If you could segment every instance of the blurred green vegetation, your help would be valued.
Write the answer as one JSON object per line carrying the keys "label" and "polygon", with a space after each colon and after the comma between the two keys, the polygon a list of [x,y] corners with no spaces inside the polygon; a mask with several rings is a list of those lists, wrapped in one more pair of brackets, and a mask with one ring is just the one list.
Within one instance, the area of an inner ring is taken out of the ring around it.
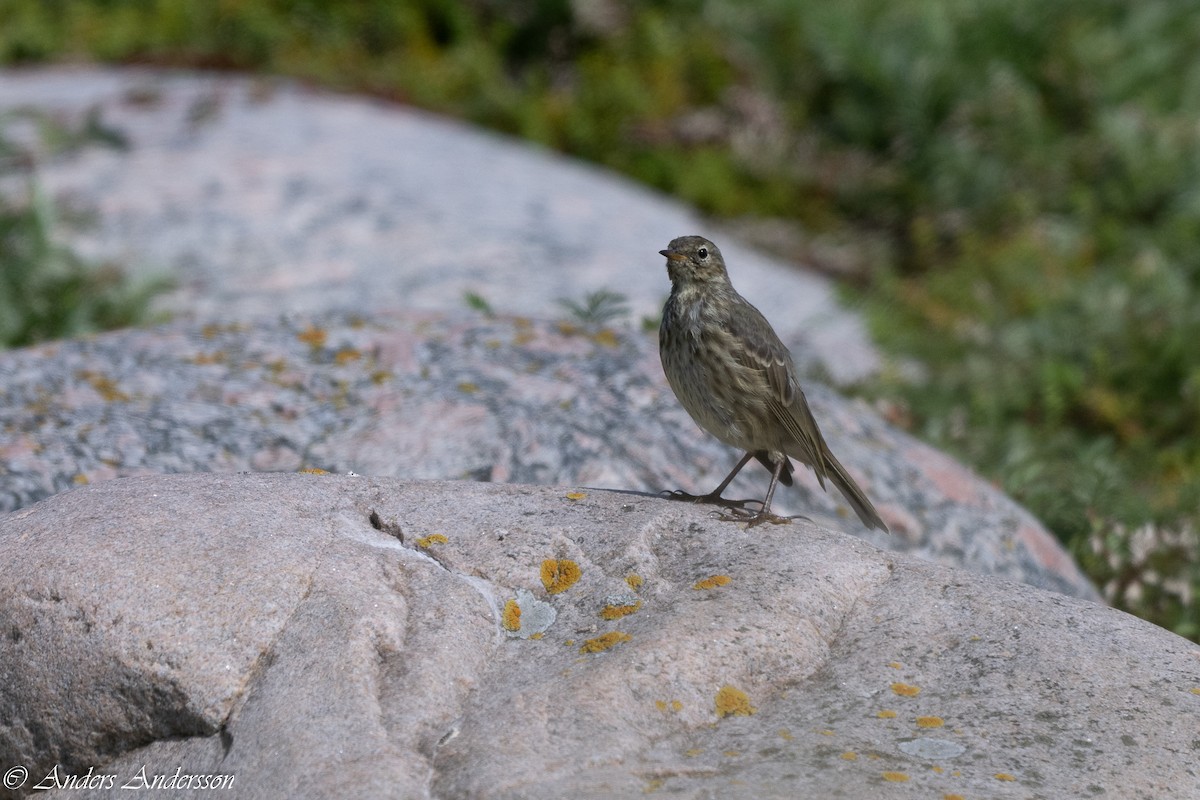
{"label": "blurred green vegetation", "polygon": [[[137,324],[146,319],[150,298],[165,287],[165,281],[151,281],[135,286],[116,264],[90,265],[62,242],[63,215],[41,188],[35,175],[38,157],[52,157],[90,146],[125,147],[121,135],[105,127],[97,114],[90,114],[76,126],[68,126],[34,111],[0,114],[0,178],[6,189],[0,193],[0,349]],[[28,136],[9,136],[10,126],[20,126]]]}
{"label": "blurred green vegetation", "polygon": [[1116,604],[1192,638],[1200,638],[1200,559],[1196,558],[1200,480],[1200,64],[1200,13],[1175,0],[843,0],[708,0],[413,0],[221,0],[0,0],[0,64],[77,59],[239,69],[292,76],[337,88],[371,93],[452,114],[610,166],[718,216],[784,220],[794,234],[791,254],[837,270],[864,300],[877,339],[896,361],[870,392],[887,399],[895,419],[974,465],[1047,521]]}

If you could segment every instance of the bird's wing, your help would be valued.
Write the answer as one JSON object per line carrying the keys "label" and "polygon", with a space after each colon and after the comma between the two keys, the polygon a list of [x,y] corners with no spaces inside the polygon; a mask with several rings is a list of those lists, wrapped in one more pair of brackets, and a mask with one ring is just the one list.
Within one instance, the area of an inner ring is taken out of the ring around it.
{"label": "bird's wing", "polygon": [[828,450],[797,379],[793,359],[760,311],[739,296],[732,306],[728,321],[729,331],[741,345],[741,352],[734,356],[744,366],[760,372],[764,377],[771,391],[768,405],[773,413],[795,441],[805,460],[813,469],[822,487],[828,472],[827,454]]}

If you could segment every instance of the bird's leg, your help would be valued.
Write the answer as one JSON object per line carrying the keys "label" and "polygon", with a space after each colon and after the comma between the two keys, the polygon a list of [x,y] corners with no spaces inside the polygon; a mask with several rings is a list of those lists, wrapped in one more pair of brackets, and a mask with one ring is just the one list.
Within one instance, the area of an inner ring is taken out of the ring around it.
{"label": "bird's leg", "polygon": [[[742,509],[749,502],[758,502],[751,500],[730,501],[721,497],[723,492],[741,470],[755,455],[748,451],[739,461],[718,487],[708,494],[700,496],[689,494],[680,490],[670,491],[664,495],[669,499],[720,505],[730,508]],[[778,476],[779,468],[776,469],[776,476]]]}
{"label": "bird's leg", "polygon": [[[730,507],[727,513],[721,515],[720,519],[728,521],[745,521],[748,527],[753,527],[764,522],[771,522],[775,524],[789,524],[792,517],[781,517],[771,513],[770,509],[775,491],[787,459],[780,459],[775,465],[772,474],[772,478],[760,510],[756,512],[750,512],[744,509],[744,503],[736,507]],[[745,463],[744,459],[739,468]]]}

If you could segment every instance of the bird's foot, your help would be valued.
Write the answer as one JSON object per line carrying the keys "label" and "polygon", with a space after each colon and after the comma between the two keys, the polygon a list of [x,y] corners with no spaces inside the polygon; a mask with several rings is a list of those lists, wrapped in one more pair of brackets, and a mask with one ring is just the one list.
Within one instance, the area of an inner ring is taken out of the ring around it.
{"label": "bird's foot", "polygon": [[742,511],[750,514],[744,507],[750,503],[761,503],[762,501],[754,499],[736,500],[729,500],[715,493],[711,493],[704,495],[693,495],[680,490],[667,490],[660,492],[660,496],[666,499],[704,504],[718,505],[730,510]]}
{"label": "bird's foot", "polygon": [[717,519],[724,521],[744,522],[748,529],[767,522],[774,524],[790,524],[793,519],[798,518],[799,515],[789,516],[782,516],[774,514],[767,510],[751,511],[744,508],[730,508],[718,515]]}

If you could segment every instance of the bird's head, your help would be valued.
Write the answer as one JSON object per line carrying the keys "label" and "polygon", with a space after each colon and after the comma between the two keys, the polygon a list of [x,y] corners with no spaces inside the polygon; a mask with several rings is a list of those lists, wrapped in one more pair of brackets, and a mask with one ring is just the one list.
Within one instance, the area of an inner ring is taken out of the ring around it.
{"label": "bird's head", "polygon": [[722,255],[716,245],[703,237],[692,235],[677,238],[671,241],[667,248],[659,252],[667,258],[667,271],[673,285],[721,282],[728,282],[728,276]]}

